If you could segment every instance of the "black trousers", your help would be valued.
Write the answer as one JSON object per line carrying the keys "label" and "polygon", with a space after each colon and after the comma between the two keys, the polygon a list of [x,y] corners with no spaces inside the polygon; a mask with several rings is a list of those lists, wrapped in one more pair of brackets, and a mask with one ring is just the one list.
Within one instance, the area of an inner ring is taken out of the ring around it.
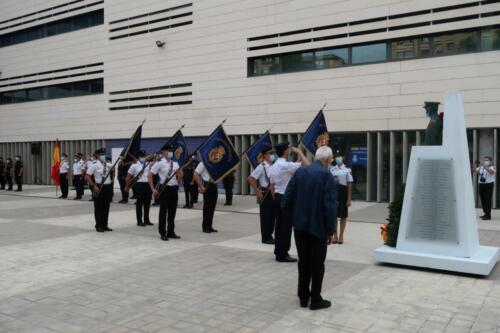
{"label": "black trousers", "polygon": [[84,183],[83,176],[81,175],[74,175],[73,178],[73,186],[75,187],[76,195],[77,198],[82,198],[82,197],[84,193]]}
{"label": "black trousers", "polygon": [[312,302],[317,302],[322,300],[321,295],[322,285],[325,269],[324,263],[326,258],[327,250],[327,246],[325,240],[321,240],[310,234],[304,231],[294,230],[295,241],[298,254],[298,297],[301,299],[309,299],[310,296]]}
{"label": "black trousers", "polygon": [[17,189],[18,191],[22,191],[22,184],[23,186],[22,180],[22,176],[15,176],[15,180],[17,185]]}
{"label": "black trousers", "polygon": [[[271,193],[268,193],[262,203],[259,207],[260,223],[261,233],[261,240],[264,242],[272,239],[275,226],[274,201]],[[266,192],[266,188],[262,188],[262,192]]]}
{"label": "black trousers", "polygon": [[121,201],[128,202],[129,193],[125,192],[126,180],[126,178],[121,177],[119,178],[118,179],[119,185],[122,197]]}
{"label": "black trousers", "polygon": [[150,222],[149,212],[150,210],[152,195],[152,193],[148,183],[144,182],[137,182],[134,186],[134,188],[137,198],[135,205],[136,205],[136,214],[137,224]]}
{"label": "black trousers", "polygon": [[159,231],[160,235],[172,235],[175,231],[175,219],[178,201],[178,186],[166,186],[159,199],[160,203],[159,216]]}
{"label": "black trousers", "polygon": [[60,185],[61,189],[62,197],[66,198],[68,195],[68,180],[67,173],[62,173],[59,175]]}
{"label": "black trousers", "polygon": [[183,183],[185,198],[185,204],[188,205],[188,206],[193,204],[194,203],[193,200],[194,198],[192,194],[192,187],[196,186],[197,185],[192,185],[190,184],[190,180],[183,179]]}
{"label": "black trousers", "polygon": [[485,216],[489,218],[491,217],[492,198],[494,186],[494,183],[480,183],[479,186],[479,194],[483,211]]}
{"label": "black trousers", "polygon": [[290,245],[291,245],[292,225],[292,220],[290,214],[287,210],[281,209],[281,202],[283,195],[277,193],[276,198],[274,202],[274,211],[277,218],[276,222],[275,239],[275,250],[274,252],[277,258],[283,258],[289,255]]}
{"label": "black trousers", "polygon": [[1,170],[0,173],[0,189],[4,190],[5,188],[6,181],[5,177],[3,173],[5,171]]}
{"label": "black trousers", "polygon": [[205,184],[206,191],[203,195],[203,215],[202,228],[204,231],[213,228],[213,219],[217,203],[218,196],[217,183],[209,182]]}
{"label": "black trousers", "polygon": [[6,176],[6,180],[8,185],[8,190],[12,190],[13,188],[13,177],[11,176]]}
{"label": "black trousers", "polygon": [[112,200],[113,192],[113,184],[108,184],[102,186],[99,196],[93,198],[94,206],[94,215],[96,224],[95,227],[97,229],[103,229],[108,227],[108,221],[110,205]]}
{"label": "black trousers", "polygon": [[232,205],[233,195],[233,189],[235,180],[234,176],[226,176],[223,180],[223,184],[225,191],[226,200],[226,204]]}

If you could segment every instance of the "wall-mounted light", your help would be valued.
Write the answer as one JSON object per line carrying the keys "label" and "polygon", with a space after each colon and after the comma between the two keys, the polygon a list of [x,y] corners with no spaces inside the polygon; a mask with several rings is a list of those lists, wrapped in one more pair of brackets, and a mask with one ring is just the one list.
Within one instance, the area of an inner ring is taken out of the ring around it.
{"label": "wall-mounted light", "polygon": [[159,48],[163,48],[164,47],[166,43],[163,41],[157,40],[156,42],[156,46]]}

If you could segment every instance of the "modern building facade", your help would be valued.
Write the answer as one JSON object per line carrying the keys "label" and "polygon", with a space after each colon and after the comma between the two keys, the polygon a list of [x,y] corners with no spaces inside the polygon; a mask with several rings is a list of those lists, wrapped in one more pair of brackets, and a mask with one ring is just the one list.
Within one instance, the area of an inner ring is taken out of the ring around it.
{"label": "modern building facade", "polygon": [[[70,154],[90,152],[102,145],[111,151],[122,146],[141,121],[147,119],[143,131],[145,146],[152,151],[184,124],[184,132],[193,147],[226,118],[225,128],[239,151],[243,151],[262,133],[271,128],[275,141],[288,140],[295,145],[323,103],[328,103],[325,113],[334,148],[343,152],[355,171],[355,198],[372,201],[389,201],[405,179],[411,147],[421,142],[427,121],[422,105],[426,101],[442,101],[445,89],[456,89],[464,95],[471,161],[490,154],[498,161],[498,129],[500,125],[500,0],[473,1],[459,0],[281,0],[72,0],[3,0],[0,7],[0,156],[23,155],[27,169],[25,177],[28,183],[49,183],[53,142],[57,137],[62,143],[62,150]],[[245,180],[251,168],[245,160],[238,169],[237,193],[251,192]]]}

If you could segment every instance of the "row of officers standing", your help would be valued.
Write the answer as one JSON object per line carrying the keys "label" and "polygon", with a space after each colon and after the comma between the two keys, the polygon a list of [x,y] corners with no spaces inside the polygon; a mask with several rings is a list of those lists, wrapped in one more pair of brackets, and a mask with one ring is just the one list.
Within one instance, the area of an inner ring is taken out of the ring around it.
{"label": "row of officers standing", "polygon": [[[127,203],[131,189],[136,200],[136,216],[137,226],[143,227],[153,225],[150,216],[150,208],[154,201],[159,205],[158,228],[161,240],[180,239],[175,230],[175,220],[178,203],[179,184],[183,183],[186,198],[184,208],[192,208],[197,201],[198,193],[203,194],[202,232],[208,233],[218,232],[213,225],[218,196],[218,186],[211,178],[203,163],[197,161],[194,155],[191,160],[182,170],[174,157],[174,146],[167,144],[160,149],[160,155],[148,155],[141,149],[137,160],[131,165],[122,164],[118,166],[118,178],[122,192],[121,203]],[[259,212],[262,243],[274,245],[274,254],[278,262],[293,262],[297,260],[289,255],[292,231],[292,217],[288,211],[281,209],[281,201],[290,180],[297,169],[310,163],[300,149],[289,146],[288,141],[262,150],[263,162],[256,167],[247,179],[253,189],[260,207]],[[100,149],[84,161],[81,153],[76,155],[72,166],[73,184],[77,194],[74,200],[80,200],[83,195],[85,182],[90,186],[95,211],[95,228],[97,232],[111,231],[108,225],[109,210],[113,195],[114,170],[110,160],[106,158],[104,149]],[[343,237],[348,215],[348,208],[351,204],[353,178],[351,171],[344,163],[341,155],[338,151],[334,164],[329,168],[336,181],[339,206],[337,215],[340,221],[340,227],[332,243],[343,244]],[[69,164],[66,154],[63,154],[60,169],[60,175],[62,194],[60,198],[68,198],[68,184]],[[232,205],[232,188],[234,184],[234,171],[223,179],[226,196],[226,205]],[[290,155],[297,155],[297,162],[290,161]]]}
{"label": "row of officers standing", "polygon": [[18,188],[14,191],[22,192],[23,176],[24,171],[23,162],[20,155],[16,155],[14,163],[10,157],[5,160],[4,162],[3,157],[0,157],[0,190],[13,191],[14,180]]}

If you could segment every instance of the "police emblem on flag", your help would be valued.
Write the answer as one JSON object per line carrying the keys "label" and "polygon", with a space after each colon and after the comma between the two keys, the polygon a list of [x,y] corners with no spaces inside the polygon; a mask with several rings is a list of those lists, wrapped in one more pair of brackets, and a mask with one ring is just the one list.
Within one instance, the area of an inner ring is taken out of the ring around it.
{"label": "police emblem on flag", "polygon": [[330,138],[329,133],[326,132],[319,135],[316,140],[316,144],[317,148],[328,145],[328,143]]}
{"label": "police emblem on flag", "polygon": [[225,153],[225,150],[223,146],[219,146],[217,147],[216,147],[211,150],[210,151],[208,155],[209,161],[214,164],[216,164],[222,161],[224,157]]}
{"label": "police emblem on flag", "polygon": [[263,162],[264,162],[264,155],[261,153],[259,153],[256,158],[257,165],[258,164],[259,164]]}
{"label": "police emblem on flag", "polygon": [[179,160],[181,157],[184,151],[183,147],[180,146],[175,150],[174,155],[176,160]]}

